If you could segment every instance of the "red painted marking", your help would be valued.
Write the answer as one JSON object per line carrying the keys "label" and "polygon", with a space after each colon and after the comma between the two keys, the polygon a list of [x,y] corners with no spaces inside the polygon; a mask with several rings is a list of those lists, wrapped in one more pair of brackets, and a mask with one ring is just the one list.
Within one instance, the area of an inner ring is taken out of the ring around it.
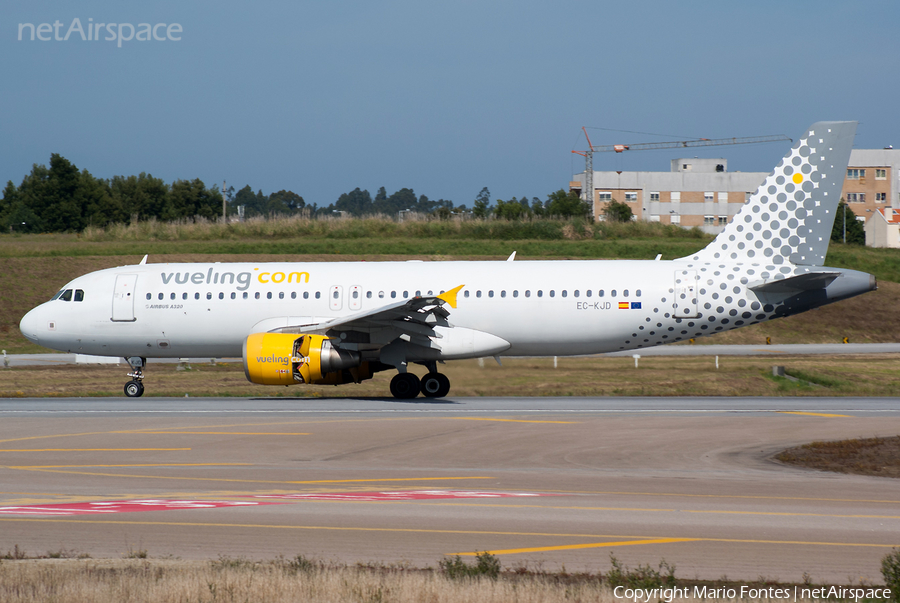
{"label": "red painted marking", "polygon": [[260,495],[253,498],[271,498],[291,500],[323,500],[346,501],[393,501],[416,500],[445,499],[500,498],[555,496],[562,496],[562,494],[507,492],[463,491],[431,490],[420,490],[418,491],[394,491],[372,492],[291,494],[279,495]]}
{"label": "red painted marking", "polygon": [[41,505],[11,506],[0,507],[0,515],[44,515],[61,516],[156,511],[187,509],[203,509],[225,507],[238,507],[257,506],[284,503],[260,501],[177,500],[146,499],[142,500],[101,501],[78,503],[68,503]]}

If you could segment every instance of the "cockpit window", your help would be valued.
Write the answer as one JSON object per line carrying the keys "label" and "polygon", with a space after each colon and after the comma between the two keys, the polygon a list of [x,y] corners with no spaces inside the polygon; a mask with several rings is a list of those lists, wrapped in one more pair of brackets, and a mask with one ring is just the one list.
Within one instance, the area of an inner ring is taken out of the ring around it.
{"label": "cockpit window", "polygon": [[63,301],[69,302],[72,300],[73,290],[69,289],[68,289],[64,291],[63,291],[61,295],[58,297]]}
{"label": "cockpit window", "polygon": [[79,289],[76,289],[74,295],[74,300],[75,302],[79,302],[83,301],[84,297],[84,291]]}
{"label": "cockpit window", "polygon": [[52,301],[56,300],[63,294],[64,290],[59,290],[51,299],[50,301]]}

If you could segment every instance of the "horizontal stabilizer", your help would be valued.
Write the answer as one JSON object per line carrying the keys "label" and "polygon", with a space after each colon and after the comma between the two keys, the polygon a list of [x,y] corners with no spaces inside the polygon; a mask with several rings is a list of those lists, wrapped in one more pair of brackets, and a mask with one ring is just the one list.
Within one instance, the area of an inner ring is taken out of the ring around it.
{"label": "horizontal stabilizer", "polygon": [[758,293],[794,293],[813,290],[824,289],[840,275],[840,272],[811,272],[790,277],[749,286],[750,289]]}

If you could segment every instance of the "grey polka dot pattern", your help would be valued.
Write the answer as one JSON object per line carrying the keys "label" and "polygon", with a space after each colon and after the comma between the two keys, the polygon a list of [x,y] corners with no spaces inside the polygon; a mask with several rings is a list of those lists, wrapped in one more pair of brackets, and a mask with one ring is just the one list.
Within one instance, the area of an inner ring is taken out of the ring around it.
{"label": "grey polka dot pattern", "polygon": [[706,262],[723,261],[758,262],[780,266],[787,264],[819,266],[823,265],[856,128],[856,122],[818,122],[809,129],[744,205],[732,221],[709,246],[687,259]]}

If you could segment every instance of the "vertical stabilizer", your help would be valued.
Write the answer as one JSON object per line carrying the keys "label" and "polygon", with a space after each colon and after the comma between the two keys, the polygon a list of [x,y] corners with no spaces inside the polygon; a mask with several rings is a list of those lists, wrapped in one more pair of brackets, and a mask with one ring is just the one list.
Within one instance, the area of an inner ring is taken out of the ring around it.
{"label": "vertical stabilizer", "polygon": [[818,122],[809,128],[720,234],[705,248],[686,259],[711,262],[725,260],[758,263],[822,266],[824,261],[858,122]]}

